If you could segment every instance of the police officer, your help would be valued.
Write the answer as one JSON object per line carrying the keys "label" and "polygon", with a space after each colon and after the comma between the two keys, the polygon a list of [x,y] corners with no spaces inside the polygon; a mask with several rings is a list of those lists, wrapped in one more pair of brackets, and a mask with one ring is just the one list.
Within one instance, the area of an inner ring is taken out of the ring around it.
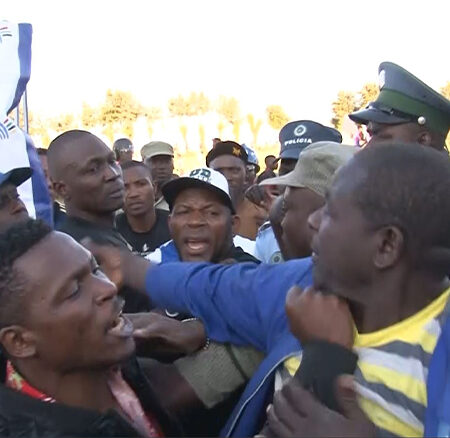
{"label": "police officer", "polygon": [[281,130],[279,134],[279,141],[281,146],[279,159],[280,163],[279,176],[282,176],[290,172],[294,169],[300,153],[308,146],[313,143],[320,141],[328,141],[342,143],[342,136],[336,129],[324,126],[319,123],[309,120],[292,121],[285,125]]}
{"label": "police officer", "polygon": [[366,108],[355,112],[349,115],[350,119],[359,124],[367,124],[368,131],[372,138],[368,144],[394,140],[409,143],[419,143],[440,150],[445,150],[445,140],[450,127],[450,101],[403,68],[391,62],[382,62],[379,67],[379,79],[380,93],[376,100],[368,104]]}
{"label": "police officer", "polygon": [[[321,141],[328,141],[338,143],[342,143],[342,136],[336,129],[322,125],[314,121],[308,120],[292,121],[286,125],[280,130],[279,139],[281,147],[279,159],[280,161],[279,176],[282,176],[290,172],[294,169],[300,154],[306,147],[313,143]],[[283,261],[280,249],[274,234],[274,231],[270,222],[268,220],[259,230],[256,240],[256,257],[266,263],[279,263]],[[282,212],[281,203],[283,202],[279,201],[273,205],[273,210],[270,216],[276,229],[281,229]],[[271,180],[267,179],[259,183],[262,185],[271,185]]]}

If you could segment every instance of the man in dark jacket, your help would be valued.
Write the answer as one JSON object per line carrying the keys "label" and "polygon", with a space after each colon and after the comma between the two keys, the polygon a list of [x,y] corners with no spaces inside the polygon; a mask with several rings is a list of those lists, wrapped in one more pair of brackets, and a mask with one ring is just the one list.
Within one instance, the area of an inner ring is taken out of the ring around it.
{"label": "man in dark jacket", "polygon": [[116,287],[99,269],[92,255],[67,235],[53,231],[41,221],[30,220],[14,226],[0,236],[0,341],[4,355],[0,359],[0,435],[44,437],[69,436],[140,436],[149,437],[180,433],[159,405],[133,359],[134,350],[133,325],[122,314],[123,301],[118,297]]}
{"label": "man in dark jacket", "polygon": [[[86,131],[78,130],[71,130],[60,135],[51,142],[48,151],[48,166],[53,189],[64,202],[67,212],[66,220],[57,229],[68,234],[78,241],[87,237],[97,242],[108,243],[118,247],[131,249],[124,238],[114,227],[114,220],[116,212],[124,206],[124,184],[121,169],[115,159],[114,153],[96,136]],[[126,300],[125,312],[133,312],[146,311],[152,309],[149,300],[129,288],[123,288],[118,292]]]}

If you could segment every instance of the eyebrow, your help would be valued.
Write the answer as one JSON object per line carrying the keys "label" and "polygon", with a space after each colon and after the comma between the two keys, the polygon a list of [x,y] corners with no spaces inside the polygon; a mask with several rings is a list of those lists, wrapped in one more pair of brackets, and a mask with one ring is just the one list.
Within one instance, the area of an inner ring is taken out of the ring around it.
{"label": "eyebrow", "polygon": [[[70,279],[72,280],[78,278],[85,270],[86,272],[86,265],[84,262],[78,269],[71,274]],[[91,254],[88,261],[88,264],[91,269],[97,267],[98,265],[95,259],[92,254]]]}
{"label": "eyebrow", "polygon": [[[57,284],[57,290],[55,295],[53,299],[57,299],[65,292],[66,284],[77,279],[83,273],[88,270],[85,261],[80,266],[67,277],[67,280],[63,280],[58,286]],[[95,259],[91,253],[88,263],[91,270],[95,269],[98,265]]]}
{"label": "eyebrow", "polygon": [[84,168],[89,166],[90,164],[98,162],[106,161],[110,158],[114,157],[114,155],[112,151],[106,154],[102,155],[98,155],[87,160],[83,162],[79,165],[80,168]]}
{"label": "eyebrow", "polygon": [[[214,208],[219,207],[220,203],[215,203],[211,202],[203,206],[199,209],[202,210],[210,208]],[[186,208],[190,209],[195,208],[189,205],[184,203],[180,203],[180,204],[174,206],[174,208],[178,207],[181,208],[183,207]]]}
{"label": "eyebrow", "polygon": [[219,166],[215,168],[214,169],[214,170],[219,171],[222,169],[240,169],[242,168],[238,165],[231,165],[227,166]]}
{"label": "eyebrow", "polygon": [[130,184],[138,182],[144,181],[148,182],[149,181],[148,177],[142,177],[144,176],[137,178],[136,178],[131,181],[126,181],[125,177],[124,180],[124,184]]}

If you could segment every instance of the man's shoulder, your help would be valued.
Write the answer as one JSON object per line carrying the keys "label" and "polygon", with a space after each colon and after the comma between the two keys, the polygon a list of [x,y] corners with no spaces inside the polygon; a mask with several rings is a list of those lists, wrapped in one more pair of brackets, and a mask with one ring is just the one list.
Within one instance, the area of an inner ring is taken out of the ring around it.
{"label": "man's shoulder", "polygon": [[111,428],[124,433],[136,435],[135,429],[119,415],[109,412],[103,415],[93,410],[69,406],[61,403],[48,403],[21,393],[0,384],[0,427],[2,431],[2,436],[25,436],[29,437],[52,436],[87,436],[86,434],[98,436],[111,436]]}
{"label": "man's shoulder", "polygon": [[131,231],[128,222],[125,212],[121,212],[116,215],[114,220],[115,228],[121,233]]}
{"label": "man's shoulder", "polygon": [[163,263],[180,261],[178,253],[173,240],[170,240],[165,243],[161,245],[152,252],[146,255],[145,258],[150,261],[157,264]]}
{"label": "man's shoulder", "polygon": [[130,246],[123,237],[116,229],[97,225],[97,224],[81,219],[75,217],[67,216],[66,221],[57,230],[63,232],[73,237],[78,242],[87,237],[98,243],[109,244],[115,246],[127,248],[131,250]]}
{"label": "man's shoulder", "polygon": [[262,263],[257,258],[250,254],[244,251],[241,247],[233,245],[232,252],[232,258],[238,262],[240,263],[245,262],[258,263],[256,264]]}
{"label": "man's shoulder", "polygon": [[255,241],[244,237],[239,235],[235,235],[233,239],[233,242],[236,247],[240,247],[248,254],[255,256]]}
{"label": "man's shoulder", "polygon": [[162,233],[166,236],[168,241],[170,238],[170,233],[168,223],[170,213],[167,211],[160,209],[156,208],[155,211],[156,216],[156,220],[154,228],[158,233]]}
{"label": "man's shoulder", "polygon": [[266,221],[264,224],[259,227],[257,234],[257,238],[260,237],[260,238],[264,235],[271,233],[273,234],[272,227],[270,221]]}
{"label": "man's shoulder", "polygon": [[127,222],[127,220],[125,212],[121,211],[122,212],[117,213],[115,217],[115,221],[116,225],[118,224],[122,224]]}
{"label": "man's shoulder", "polygon": [[157,210],[159,209],[165,211],[169,212],[169,206],[167,202],[164,197],[161,197],[157,200],[156,200],[154,205]]}
{"label": "man's shoulder", "polygon": [[59,224],[56,228],[58,232],[59,231],[67,234],[74,238],[75,240],[79,241],[85,237],[90,237],[88,228],[77,219],[70,216],[66,216],[66,218],[63,223]]}
{"label": "man's shoulder", "polygon": [[277,241],[274,234],[272,227],[269,221],[268,221],[259,228],[258,233],[256,239],[256,256],[265,263],[278,264],[284,261]]}
{"label": "man's shoulder", "polygon": [[159,208],[155,208],[156,217],[159,219],[163,219],[167,220],[169,216],[170,212]]}

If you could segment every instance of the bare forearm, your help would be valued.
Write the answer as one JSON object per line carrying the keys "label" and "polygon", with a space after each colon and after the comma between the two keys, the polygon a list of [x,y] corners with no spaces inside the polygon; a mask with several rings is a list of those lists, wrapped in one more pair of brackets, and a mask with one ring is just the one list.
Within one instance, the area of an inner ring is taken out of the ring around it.
{"label": "bare forearm", "polygon": [[146,293],[146,286],[145,281],[147,272],[150,267],[151,269],[152,263],[145,259],[139,256],[134,255],[126,252],[122,252],[121,255],[122,272],[123,278],[123,284],[141,292]]}

